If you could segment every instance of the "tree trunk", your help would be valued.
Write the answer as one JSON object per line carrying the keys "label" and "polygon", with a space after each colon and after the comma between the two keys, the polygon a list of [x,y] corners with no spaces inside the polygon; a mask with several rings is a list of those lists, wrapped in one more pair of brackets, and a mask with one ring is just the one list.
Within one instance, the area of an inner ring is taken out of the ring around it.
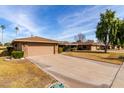
{"label": "tree trunk", "polygon": [[108,45],[105,45],[105,49],[104,52],[107,53]]}
{"label": "tree trunk", "polygon": [[2,31],[2,46],[3,44],[3,29]]}

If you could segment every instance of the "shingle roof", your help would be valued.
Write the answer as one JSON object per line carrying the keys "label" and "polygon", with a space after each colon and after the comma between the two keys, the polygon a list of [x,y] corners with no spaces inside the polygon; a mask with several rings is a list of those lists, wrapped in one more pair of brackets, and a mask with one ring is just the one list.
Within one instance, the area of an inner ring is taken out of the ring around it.
{"label": "shingle roof", "polygon": [[32,37],[22,38],[13,40],[12,42],[35,42],[48,43],[58,43],[58,41],[53,40],[40,37],[36,36],[34,36]]}

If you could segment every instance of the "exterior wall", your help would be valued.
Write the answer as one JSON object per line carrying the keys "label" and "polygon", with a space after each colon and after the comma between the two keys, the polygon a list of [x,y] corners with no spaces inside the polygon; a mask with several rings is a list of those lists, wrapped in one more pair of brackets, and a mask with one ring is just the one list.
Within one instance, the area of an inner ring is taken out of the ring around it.
{"label": "exterior wall", "polygon": [[93,51],[97,50],[97,47],[95,46],[91,46],[91,51]]}
{"label": "exterior wall", "polygon": [[90,45],[86,45],[86,50],[91,50],[91,46]]}
{"label": "exterior wall", "polygon": [[22,48],[22,43],[14,43],[13,46],[15,50],[20,50],[21,52]]}
{"label": "exterior wall", "polygon": [[25,43],[23,43],[22,47],[22,51],[24,51],[24,57],[28,56],[28,45]]}
{"label": "exterior wall", "polygon": [[35,43],[18,43],[20,42],[16,43],[17,42],[13,43],[13,46],[15,50],[19,50],[24,51],[24,55],[25,57],[30,56],[44,55],[53,54],[58,54],[58,44],[52,44],[38,43],[33,42]]}
{"label": "exterior wall", "polygon": [[118,49],[121,50],[122,48],[120,45]]}
{"label": "exterior wall", "polygon": [[55,44],[55,48],[54,51],[55,49],[55,54],[58,54],[58,44]]}
{"label": "exterior wall", "polygon": [[101,50],[100,46],[96,46],[96,50]]}
{"label": "exterior wall", "polygon": [[117,49],[117,46],[115,46],[114,49]]}
{"label": "exterior wall", "polygon": [[52,44],[38,43],[27,43],[27,51],[26,56],[31,56],[44,55],[53,54],[57,54],[58,52],[58,45]]}
{"label": "exterior wall", "polygon": [[89,45],[79,45],[78,48],[80,50],[91,50],[91,46]]}

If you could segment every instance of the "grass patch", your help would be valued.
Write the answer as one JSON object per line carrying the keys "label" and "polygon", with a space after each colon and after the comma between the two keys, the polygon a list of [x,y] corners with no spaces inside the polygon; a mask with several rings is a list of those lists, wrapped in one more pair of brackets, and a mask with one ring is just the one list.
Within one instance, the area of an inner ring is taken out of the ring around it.
{"label": "grass patch", "polygon": [[3,51],[5,50],[0,50],[0,55]]}
{"label": "grass patch", "polygon": [[118,64],[118,65],[122,64],[123,60],[118,58],[120,57],[118,56],[124,56],[124,53],[118,53],[114,52],[116,53],[112,52],[107,53],[97,52],[91,52],[83,51],[85,52],[81,51],[83,52],[68,52],[62,53],[65,55],[77,57],[85,58],[98,61],[110,63],[114,64]]}
{"label": "grass patch", "polygon": [[52,77],[47,74],[39,69],[38,67],[27,60],[20,61],[16,62],[18,61],[4,61],[4,58],[0,58],[0,87],[4,87],[5,89],[5,87],[9,88],[13,87],[11,88],[36,88],[34,87],[38,88],[42,88],[54,82],[56,82],[56,80]]}

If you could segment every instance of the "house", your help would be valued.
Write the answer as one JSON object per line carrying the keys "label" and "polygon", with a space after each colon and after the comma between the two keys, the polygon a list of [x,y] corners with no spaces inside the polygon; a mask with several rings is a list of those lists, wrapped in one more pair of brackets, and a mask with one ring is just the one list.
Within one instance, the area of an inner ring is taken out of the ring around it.
{"label": "house", "polygon": [[104,45],[100,43],[92,42],[59,42],[59,47],[64,47],[73,48],[77,48],[77,50],[90,50],[91,51],[100,50],[104,48]]}
{"label": "house", "polygon": [[81,50],[89,50],[94,51],[99,50],[103,49],[101,48],[105,46],[102,44],[97,43],[93,42],[83,42],[85,43],[80,43],[78,44],[78,48]]}
{"label": "house", "polygon": [[58,42],[57,41],[44,38],[35,36],[31,37],[23,38],[13,40],[12,43],[13,46],[15,50],[19,50],[24,51],[24,55],[25,57],[30,56],[44,55],[53,54],[57,54],[58,52]]}

